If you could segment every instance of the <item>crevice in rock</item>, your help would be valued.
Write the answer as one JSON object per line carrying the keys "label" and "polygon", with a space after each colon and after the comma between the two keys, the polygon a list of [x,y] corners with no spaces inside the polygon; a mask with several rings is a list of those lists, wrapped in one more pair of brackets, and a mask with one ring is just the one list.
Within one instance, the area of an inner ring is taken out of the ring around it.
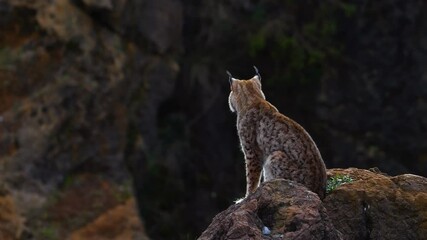
{"label": "crevice in rock", "polygon": [[373,226],[372,217],[371,217],[369,212],[370,210],[370,206],[367,202],[363,201],[362,203],[363,211],[363,218],[366,231],[365,234],[365,239],[368,240],[372,239],[371,237],[372,229],[373,231]]}
{"label": "crevice in rock", "polygon": [[88,15],[92,20],[97,25],[106,29],[124,38],[124,34],[113,26],[110,22],[109,20],[111,17],[110,11],[107,9],[100,8],[94,7],[89,7],[81,0],[71,0],[70,2],[75,6]]}
{"label": "crevice in rock", "polygon": [[262,206],[258,208],[257,215],[260,220],[264,226],[268,227],[271,230],[273,227],[275,222],[274,215],[277,212],[278,208],[274,207],[264,206]]}

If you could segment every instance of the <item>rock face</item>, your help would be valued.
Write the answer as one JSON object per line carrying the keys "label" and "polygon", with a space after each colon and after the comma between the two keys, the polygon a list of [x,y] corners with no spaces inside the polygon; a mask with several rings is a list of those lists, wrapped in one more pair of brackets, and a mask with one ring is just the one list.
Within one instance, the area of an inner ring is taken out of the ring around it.
{"label": "rock face", "polygon": [[116,207],[108,211],[100,216],[92,222],[72,234],[68,239],[71,240],[84,240],[88,239],[99,240],[148,240],[148,238],[145,234],[145,231],[140,221],[134,199],[130,199],[124,204]]}
{"label": "rock face", "polygon": [[17,210],[12,197],[8,191],[4,187],[0,185],[0,239],[5,240],[16,240],[20,239],[20,237],[23,231],[24,225],[24,220],[19,214]]}
{"label": "rock face", "polygon": [[[159,45],[151,43],[159,35],[179,41],[180,35],[157,33],[153,36],[151,30],[133,18],[140,17],[149,20],[172,10],[169,4],[165,7],[154,4],[137,8],[139,1],[78,1],[65,0],[44,1],[11,0],[0,2],[1,17],[0,52],[0,183],[5,184],[20,216],[26,219],[24,236],[31,236],[37,239],[64,239],[71,232],[94,220],[98,215],[124,202],[132,193],[131,178],[127,168],[141,172],[142,156],[148,142],[155,142],[158,107],[171,94],[179,68],[171,53],[177,49],[178,42],[163,42]],[[170,20],[157,22],[156,27],[162,29],[174,23],[174,31],[179,32],[180,10]],[[131,24],[136,24],[139,30],[136,38]],[[152,47],[148,49],[144,44],[144,39]],[[123,15],[126,20],[118,21]],[[173,11],[181,7],[177,4]]]}
{"label": "rock face", "polygon": [[[328,176],[345,175],[351,177],[353,182],[344,184],[329,193],[322,203],[315,195],[302,186],[285,180],[276,180],[271,182],[263,183],[257,191],[239,204],[233,205],[215,217],[210,225],[198,239],[356,239],[427,239],[427,179],[419,176],[408,174],[393,177],[387,176],[379,172],[351,168],[349,169],[332,169],[328,171]],[[262,230],[265,225],[272,231],[267,235],[263,234]]]}
{"label": "rock face", "polygon": [[[324,239],[341,239],[340,233],[334,228],[331,220],[317,195],[311,192],[303,186],[287,180],[275,180],[261,185],[256,192],[240,203],[232,206],[215,217],[210,225],[199,238],[200,240],[229,239]],[[267,234],[263,228],[267,227],[271,232]]]}
{"label": "rock face", "polygon": [[408,174],[391,177],[365,170],[351,168],[349,169],[335,169],[329,170],[328,175],[332,176],[339,175],[347,175],[354,179],[354,182],[342,185],[332,192],[325,198],[323,203],[327,210],[328,214],[337,230],[341,232],[346,239],[427,239],[427,179],[419,176]]}

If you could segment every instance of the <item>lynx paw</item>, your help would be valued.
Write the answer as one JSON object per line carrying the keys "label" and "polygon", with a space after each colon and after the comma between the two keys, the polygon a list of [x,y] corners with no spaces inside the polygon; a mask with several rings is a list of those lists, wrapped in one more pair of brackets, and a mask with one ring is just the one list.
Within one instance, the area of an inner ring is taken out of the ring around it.
{"label": "lynx paw", "polygon": [[234,201],[236,205],[237,204],[241,202],[246,198],[244,197],[239,199],[238,199]]}

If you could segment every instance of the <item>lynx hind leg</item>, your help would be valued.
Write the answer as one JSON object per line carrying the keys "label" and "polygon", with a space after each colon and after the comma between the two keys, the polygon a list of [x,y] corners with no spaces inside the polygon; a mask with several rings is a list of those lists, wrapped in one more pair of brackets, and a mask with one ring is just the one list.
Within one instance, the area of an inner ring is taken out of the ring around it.
{"label": "lynx hind leg", "polygon": [[280,151],[274,151],[266,160],[263,170],[264,177],[264,181],[268,181],[279,178],[287,179],[302,184],[312,191],[318,194],[320,198],[324,197],[322,190],[319,190],[314,178],[313,173],[309,173],[308,170],[303,167],[303,164],[301,164],[296,160],[288,157],[284,152]]}
{"label": "lynx hind leg", "polygon": [[263,177],[264,181],[269,181],[274,179],[281,178],[290,179],[289,172],[290,171],[288,166],[286,162],[288,161],[287,157],[285,153],[281,151],[276,151],[274,152],[268,156],[264,164],[263,169]]}
{"label": "lynx hind leg", "polygon": [[275,179],[280,178],[291,180],[300,183],[304,185],[310,189],[312,189],[312,184],[307,173],[307,169],[302,169],[298,161],[287,156],[284,152],[280,151],[275,151],[267,158],[264,167],[264,181],[267,181]]}

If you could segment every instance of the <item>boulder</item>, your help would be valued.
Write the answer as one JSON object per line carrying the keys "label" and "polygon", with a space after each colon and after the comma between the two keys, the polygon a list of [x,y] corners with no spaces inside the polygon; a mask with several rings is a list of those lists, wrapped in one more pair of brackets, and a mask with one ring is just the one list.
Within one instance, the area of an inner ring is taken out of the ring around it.
{"label": "boulder", "polygon": [[342,239],[340,234],[335,228],[320,200],[317,195],[313,193],[303,186],[288,180],[280,179],[264,183],[258,188],[256,192],[245,199],[240,203],[231,206],[226,210],[217,215],[209,226],[198,239],[202,240],[225,239]]}
{"label": "boulder", "polygon": [[328,171],[328,176],[345,175],[350,176],[353,180],[353,182],[341,185],[330,193],[324,200],[324,205],[336,229],[340,231],[346,239],[427,239],[427,179],[423,177],[410,174],[406,174],[393,177],[384,174],[380,172],[374,172],[366,170],[353,168],[347,169],[332,169]]}
{"label": "boulder", "polygon": [[226,210],[217,215],[209,226],[202,234],[199,239],[203,240],[212,239],[351,239],[427,239],[427,179],[420,176],[409,174],[394,176],[389,176],[376,169],[369,170],[351,168],[347,169],[328,169],[329,178],[343,176],[351,177],[352,181],[341,185],[330,191],[322,203],[318,197],[303,186],[287,180],[280,179],[264,183],[255,192],[238,204],[232,205]]}

